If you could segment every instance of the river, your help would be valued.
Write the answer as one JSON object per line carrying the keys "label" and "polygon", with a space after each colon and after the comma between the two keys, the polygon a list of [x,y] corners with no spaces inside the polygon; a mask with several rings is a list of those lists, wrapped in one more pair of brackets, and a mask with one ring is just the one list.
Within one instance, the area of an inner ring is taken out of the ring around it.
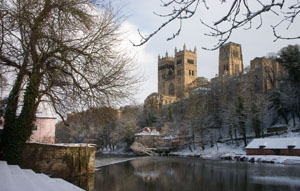
{"label": "river", "polygon": [[94,191],[300,191],[300,166],[258,163],[237,162],[218,160],[208,160],[196,158],[164,157],[148,157],[144,158],[140,158],[121,163],[111,165],[99,168],[95,173],[94,182]]}

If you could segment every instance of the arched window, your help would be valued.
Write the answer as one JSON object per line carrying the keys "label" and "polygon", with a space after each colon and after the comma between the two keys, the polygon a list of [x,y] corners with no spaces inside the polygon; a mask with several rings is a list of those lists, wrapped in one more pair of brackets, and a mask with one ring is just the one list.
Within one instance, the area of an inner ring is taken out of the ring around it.
{"label": "arched window", "polygon": [[169,86],[169,95],[174,96],[175,94],[175,88],[173,83],[172,82]]}

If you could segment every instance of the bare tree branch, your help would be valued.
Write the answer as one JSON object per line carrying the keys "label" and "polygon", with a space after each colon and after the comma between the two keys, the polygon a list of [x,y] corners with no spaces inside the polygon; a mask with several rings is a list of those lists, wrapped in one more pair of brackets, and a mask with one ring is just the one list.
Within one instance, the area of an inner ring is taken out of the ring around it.
{"label": "bare tree branch", "polygon": [[[211,24],[205,21],[201,17],[200,22],[211,31],[205,35],[218,38],[218,41],[213,48],[203,48],[207,50],[213,50],[217,49],[229,39],[234,30],[241,28],[248,30],[253,27],[253,21],[257,19],[259,20],[258,26],[255,26],[255,30],[261,28],[263,24],[263,16],[268,13],[272,13],[278,17],[278,24],[274,26],[271,26],[273,30],[273,34],[276,39],[285,39],[283,40],[299,39],[300,36],[290,37],[286,37],[278,34],[277,30],[283,23],[287,23],[287,31],[293,23],[294,24],[295,20],[299,14],[300,10],[300,2],[296,0],[287,1],[283,0],[273,0],[269,1],[259,0],[252,1],[244,0],[238,0],[228,1],[222,0],[219,4],[230,5],[228,10],[221,19],[216,20]],[[167,18],[167,20],[160,25],[155,31],[145,36],[140,34],[141,38],[139,43],[131,42],[135,46],[140,46],[148,42],[151,38],[168,25],[176,20],[179,20],[180,25],[177,31],[170,36],[167,40],[175,39],[179,35],[182,28],[182,20],[193,17],[199,7],[203,7],[209,11],[205,14],[214,14],[210,11],[207,1],[189,0],[180,1],[176,0],[170,0],[168,1],[161,1],[163,7],[167,9],[171,8],[173,5],[173,9],[166,14],[154,14],[160,17]]]}

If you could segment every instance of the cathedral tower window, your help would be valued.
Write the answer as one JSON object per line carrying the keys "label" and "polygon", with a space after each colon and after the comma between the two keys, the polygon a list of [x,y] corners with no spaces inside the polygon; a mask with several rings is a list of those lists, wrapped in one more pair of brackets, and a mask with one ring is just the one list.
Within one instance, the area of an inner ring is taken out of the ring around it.
{"label": "cathedral tower window", "polygon": [[182,60],[180,59],[178,60],[177,61],[177,65],[181,64],[182,62]]}
{"label": "cathedral tower window", "polygon": [[175,94],[175,88],[173,83],[172,82],[169,86],[169,95],[174,96]]}
{"label": "cathedral tower window", "polygon": [[187,62],[190,64],[194,64],[194,60],[190,59],[189,58]]}

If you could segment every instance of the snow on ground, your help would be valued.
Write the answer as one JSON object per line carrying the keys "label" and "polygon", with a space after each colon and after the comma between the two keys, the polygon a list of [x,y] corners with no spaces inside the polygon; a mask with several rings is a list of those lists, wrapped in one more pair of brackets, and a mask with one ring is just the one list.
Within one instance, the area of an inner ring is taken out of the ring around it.
{"label": "snow on ground", "polygon": [[274,135],[268,138],[280,138],[295,137],[300,137],[300,132],[286,132],[288,133],[284,133],[279,135]]}
{"label": "snow on ground", "polygon": [[300,157],[298,156],[288,156],[270,155],[236,155],[229,153],[228,153],[221,156],[222,159],[231,160],[242,161],[249,162],[253,162],[272,163],[285,164],[294,165],[300,165]]}
{"label": "snow on ground", "polygon": [[[199,157],[209,159],[220,159],[231,160],[251,162],[263,162],[270,163],[289,164],[293,164],[300,165],[300,157],[294,156],[288,156],[266,155],[246,155],[246,153],[242,141],[239,141],[239,146],[235,145],[236,141],[232,144],[224,143],[220,143],[216,144],[212,147],[206,145],[204,151],[199,145],[195,149],[191,145],[191,149],[187,148],[170,153],[170,156]],[[135,155],[131,152],[125,151],[125,147],[120,148],[113,151],[109,150],[97,151],[104,154],[110,154]],[[300,136],[299,132],[295,133],[289,133],[281,135],[272,136],[272,138],[295,137],[289,140],[294,140],[298,141]],[[266,139],[272,139],[270,137]],[[249,139],[249,144],[251,141]]]}
{"label": "snow on ground", "polygon": [[205,150],[203,150],[199,147],[195,148],[197,149],[192,149],[192,151],[188,148],[178,151],[169,153],[172,156],[198,157],[208,159],[217,159],[232,160],[236,161],[253,162],[274,163],[282,164],[299,165],[300,165],[300,157],[296,156],[289,156],[267,155],[246,155],[245,151],[242,146],[230,145],[218,143],[218,148],[216,145],[213,147],[205,148]]}
{"label": "snow on ground", "polygon": [[145,127],[142,132],[138,133],[135,134],[135,136],[150,135],[151,135],[154,136],[152,135],[159,136],[160,134],[159,130],[158,130],[155,128]]}
{"label": "snow on ground", "polygon": [[207,145],[203,151],[201,147],[196,147],[196,149],[190,148],[193,150],[192,151],[188,148],[186,148],[182,150],[174,152],[171,152],[170,155],[177,156],[199,157],[204,158],[220,159],[222,155],[230,153],[230,154],[235,155],[245,155],[245,149],[244,151],[242,147],[239,147],[235,145],[229,145],[222,143],[218,143],[218,144],[212,147],[207,147]]}

